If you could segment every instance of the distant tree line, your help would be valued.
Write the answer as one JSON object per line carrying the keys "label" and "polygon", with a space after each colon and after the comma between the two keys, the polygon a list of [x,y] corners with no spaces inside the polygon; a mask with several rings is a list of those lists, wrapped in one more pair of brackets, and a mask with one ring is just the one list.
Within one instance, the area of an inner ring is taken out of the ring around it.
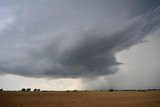
{"label": "distant tree line", "polygon": [[[111,92],[118,91],[135,91],[139,92],[152,91],[160,91],[160,89],[154,89],[156,88],[152,89],[120,89],[122,90],[115,89],[101,90],[92,90],[95,91],[107,91]],[[23,88],[19,91],[24,92],[32,92],[30,91],[36,92],[40,92],[41,90],[40,89],[36,89],[36,88],[32,90],[30,89],[32,88]],[[66,90],[66,92],[92,92],[89,90],[80,90],[82,91],[76,90]],[[0,92],[5,91],[5,89],[4,91],[1,87]],[[42,92],[45,92],[43,89]],[[48,92],[47,89],[46,92]]]}
{"label": "distant tree line", "polygon": [[151,91],[160,91],[160,89],[124,89],[120,90],[114,89],[111,89],[107,90],[100,90],[103,91],[107,91],[111,92],[116,91],[136,91],[140,92]]}
{"label": "distant tree line", "polygon": [[[95,91],[106,91],[110,92],[119,91],[135,91],[139,92],[152,91],[160,91],[160,89],[124,89],[120,90],[114,89],[110,89],[106,90],[92,90]],[[90,92],[90,90],[84,90],[80,91],[76,90],[66,90],[66,92]]]}
{"label": "distant tree line", "polygon": [[[21,91],[24,92],[30,92],[31,90],[31,88],[27,88],[26,90],[26,88],[22,88]],[[40,92],[40,89],[35,89],[32,91],[36,92]]]}

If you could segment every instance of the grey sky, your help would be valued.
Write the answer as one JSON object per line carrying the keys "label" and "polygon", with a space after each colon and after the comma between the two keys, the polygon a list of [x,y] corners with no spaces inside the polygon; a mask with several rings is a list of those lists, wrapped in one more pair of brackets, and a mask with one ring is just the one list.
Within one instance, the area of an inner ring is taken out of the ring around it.
{"label": "grey sky", "polygon": [[[73,0],[6,0],[0,0],[0,70],[0,74],[10,74],[19,75],[27,77],[40,78],[82,78],[85,80],[86,78],[95,79],[100,77],[98,76],[110,76],[118,74],[121,69],[117,66],[122,66],[125,68],[123,60],[119,61],[116,56],[117,53],[127,50],[136,45],[143,42],[145,38],[152,36],[154,33],[158,32],[157,37],[159,36],[160,16],[160,2],[157,0],[113,0],[87,0],[83,1]],[[156,44],[153,43],[153,47],[157,47],[156,53],[160,52]],[[133,69],[133,72],[141,69]],[[141,65],[146,67],[145,63]],[[138,72],[143,72],[143,70]],[[152,66],[152,70],[154,70]]]}

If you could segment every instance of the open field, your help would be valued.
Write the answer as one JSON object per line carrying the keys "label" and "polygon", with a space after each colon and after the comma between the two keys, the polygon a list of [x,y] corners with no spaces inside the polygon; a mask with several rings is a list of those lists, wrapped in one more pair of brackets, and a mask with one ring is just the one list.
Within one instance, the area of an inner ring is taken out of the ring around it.
{"label": "open field", "polygon": [[160,91],[156,91],[138,92],[132,92],[126,91],[128,92],[123,91],[115,92],[95,91],[91,92],[64,92],[58,91],[60,92],[0,92],[0,107],[160,107]]}

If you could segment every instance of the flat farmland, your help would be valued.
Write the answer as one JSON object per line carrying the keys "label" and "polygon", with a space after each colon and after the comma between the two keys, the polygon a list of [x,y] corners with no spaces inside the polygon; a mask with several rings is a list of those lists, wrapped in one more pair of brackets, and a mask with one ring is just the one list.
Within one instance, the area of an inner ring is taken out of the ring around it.
{"label": "flat farmland", "polygon": [[119,91],[114,92],[102,91],[81,92],[69,92],[60,91],[56,92],[0,92],[0,107],[160,107],[160,91],[155,91],[139,92]]}

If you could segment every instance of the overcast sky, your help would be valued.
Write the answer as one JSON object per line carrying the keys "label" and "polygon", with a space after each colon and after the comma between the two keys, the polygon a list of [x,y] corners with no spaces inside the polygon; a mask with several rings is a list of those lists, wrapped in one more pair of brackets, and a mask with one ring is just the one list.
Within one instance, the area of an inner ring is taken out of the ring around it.
{"label": "overcast sky", "polygon": [[20,89],[24,87],[59,90],[74,89],[102,89],[115,88],[119,89],[130,88],[160,88],[160,42],[160,0],[82,0],[84,1],[76,0],[0,0],[0,88],[11,90],[16,89]]}

